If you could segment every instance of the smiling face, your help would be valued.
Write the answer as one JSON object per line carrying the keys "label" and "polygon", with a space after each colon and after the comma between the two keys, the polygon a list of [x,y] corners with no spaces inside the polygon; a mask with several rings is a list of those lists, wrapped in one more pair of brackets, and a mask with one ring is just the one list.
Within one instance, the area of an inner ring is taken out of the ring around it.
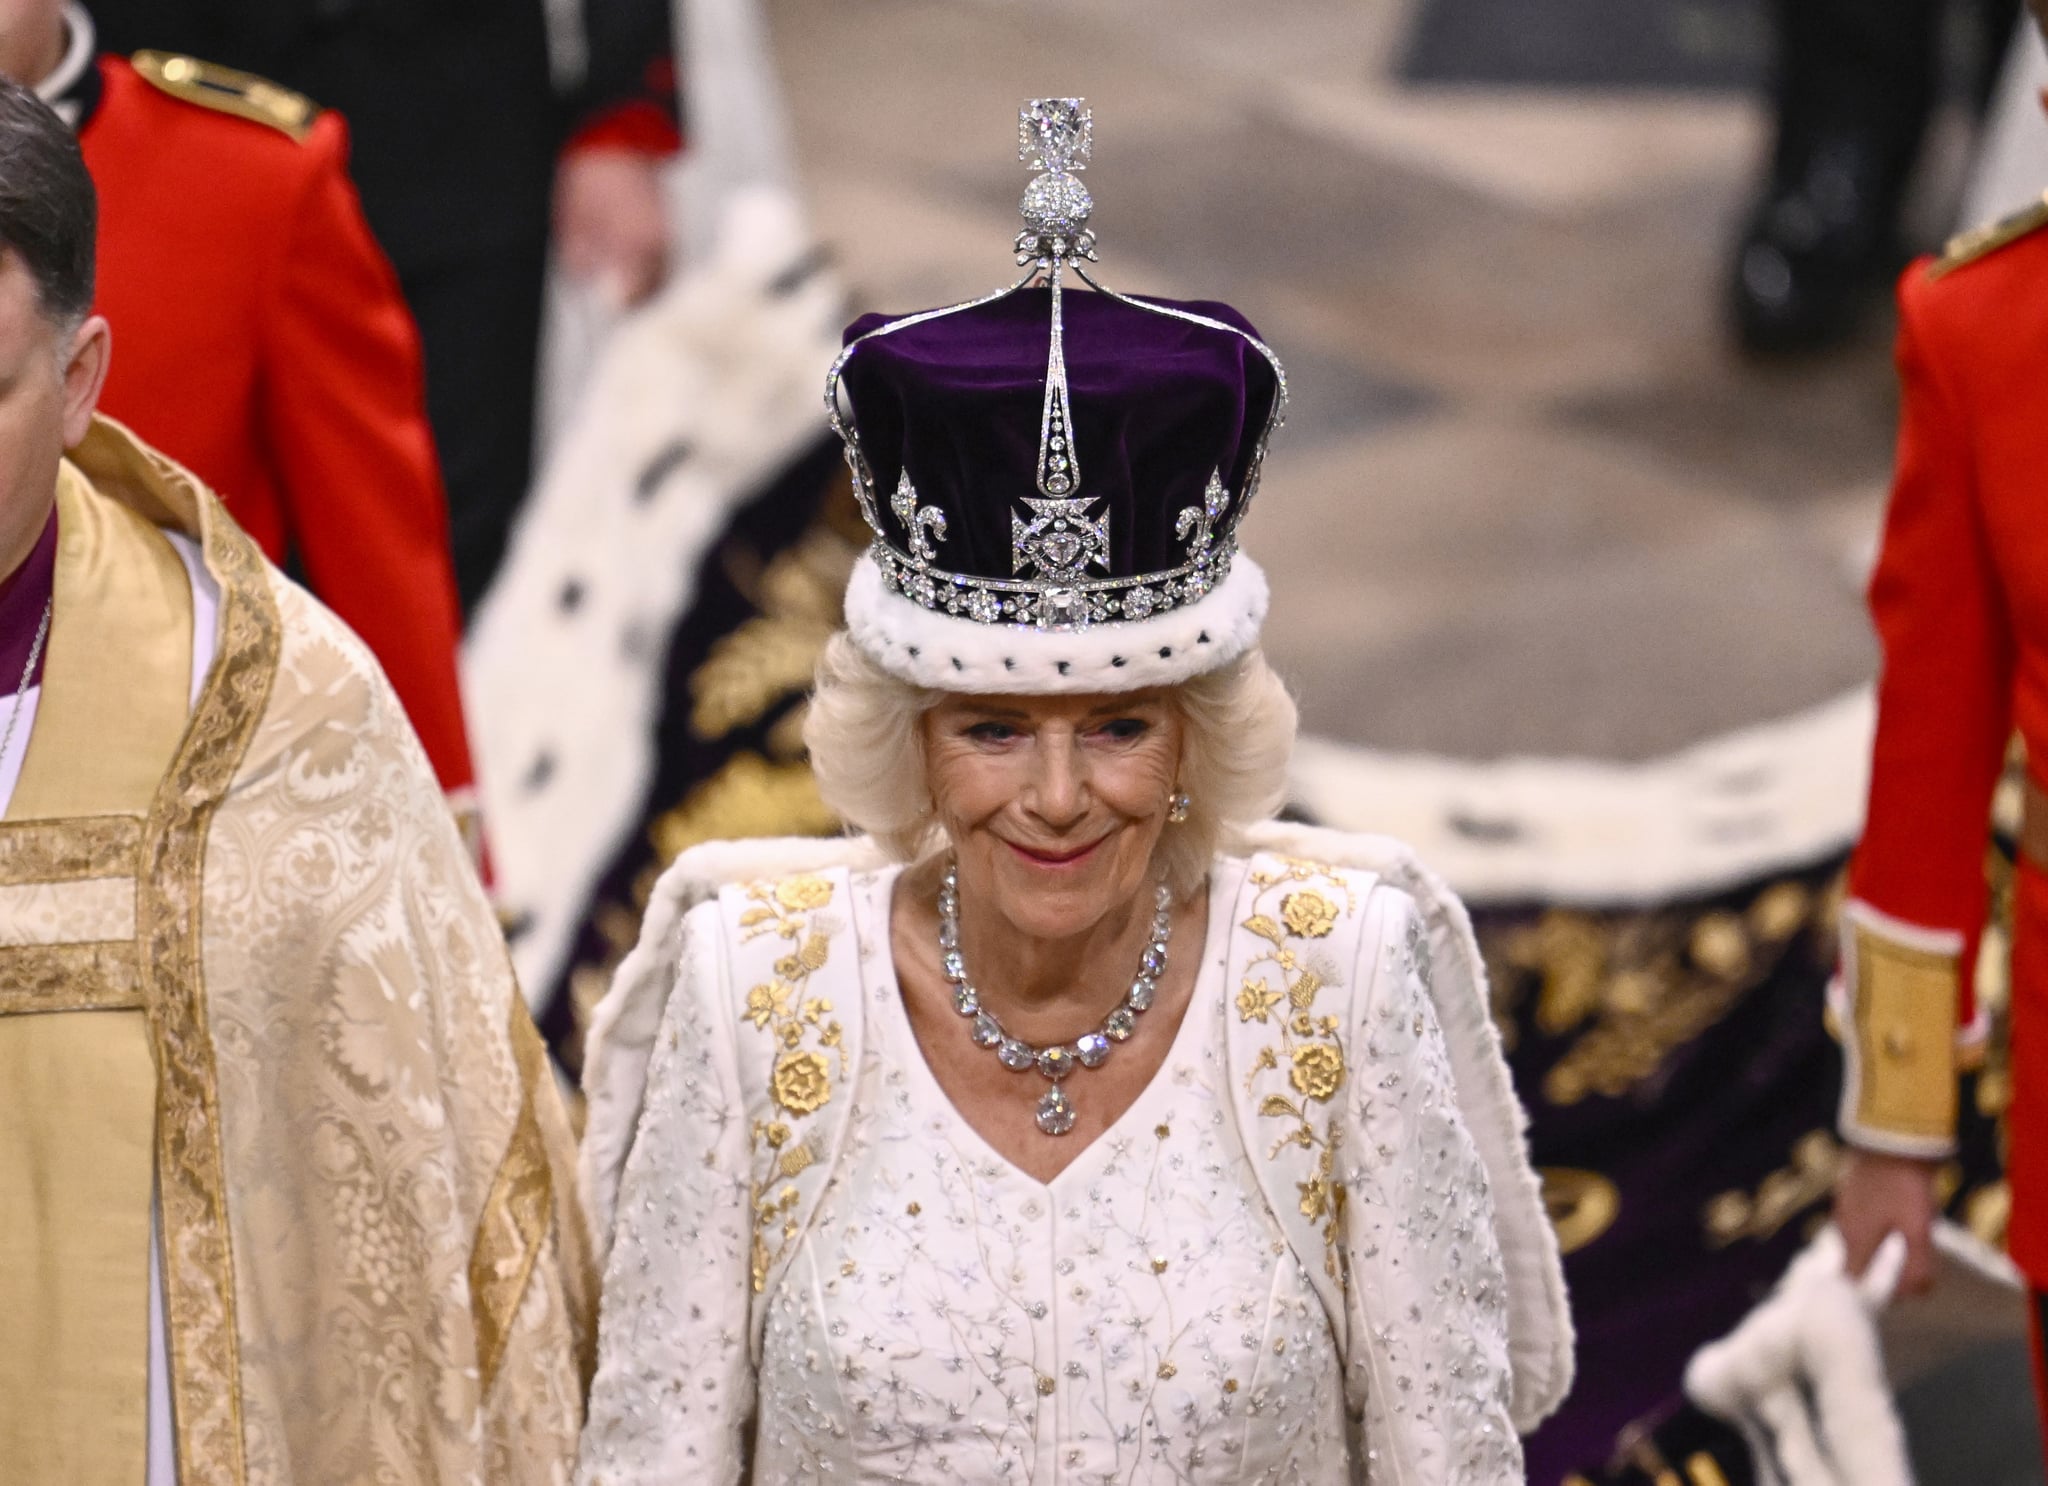
{"label": "smiling face", "polygon": [[1184,725],[1168,691],[1053,697],[947,696],[924,715],[921,725],[928,781],[936,813],[958,856],[963,895],[987,903],[1024,934],[1053,941],[1082,935],[1127,906],[1155,881],[1153,861],[1180,765]]}

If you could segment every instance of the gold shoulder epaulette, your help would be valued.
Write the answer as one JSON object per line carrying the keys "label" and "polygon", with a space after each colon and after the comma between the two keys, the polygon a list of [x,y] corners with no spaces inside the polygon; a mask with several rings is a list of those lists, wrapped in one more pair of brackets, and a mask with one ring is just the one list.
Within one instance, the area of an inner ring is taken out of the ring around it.
{"label": "gold shoulder epaulette", "polygon": [[143,50],[130,59],[135,69],[147,82],[178,99],[275,128],[301,143],[307,137],[320,110],[311,99],[260,77],[186,56]]}
{"label": "gold shoulder epaulette", "polygon": [[1956,235],[1947,242],[1943,256],[1929,267],[1927,275],[1932,280],[1986,256],[2048,225],[2048,194],[2042,199],[2000,220]]}

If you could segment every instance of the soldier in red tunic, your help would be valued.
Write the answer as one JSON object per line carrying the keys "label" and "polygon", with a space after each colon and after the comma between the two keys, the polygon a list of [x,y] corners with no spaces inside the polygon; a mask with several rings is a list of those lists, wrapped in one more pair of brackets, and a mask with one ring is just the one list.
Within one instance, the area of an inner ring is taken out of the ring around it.
{"label": "soldier in red tunic", "polygon": [[98,311],[108,318],[120,349],[101,406],[219,490],[237,520],[275,561],[293,555],[313,590],[370,645],[396,690],[444,788],[465,807],[474,781],[457,685],[458,618],[441,477],[425,412],[419,339],[387,261],[370,234],[347,171],[347,133],[340,118],[277,86],[184,57],[95,55],[90,20],[80,6],[37,0],[13,6],[0,39],[0,69],[29,84],[73,124],[100,196]]}
{"label": "soldier in red tunic", "polygon": [[[1880,558],[1868,595],[1884,651],[1868,820],[1852,868],[1837,1011],[1847,1060],[1840,1129],[1852,1149],[1837,1188],[1836,1215],[1858,1273],[1887,1233],[1898,1230],[1909,1244],[1904,1288],[1925,1289],[1934,1273],[1929,1240],[1937,1167],[1954,1149],[1959,1073],[1985,1032],[1971,988],[1986,899],[1984,864],[1989,803],[2015,725],[2028,746],[2030,778],[2015,897],[2012,979],[2009,1250],[2032,1286],[2037,1359],[2048,1279],[2048,229],[2048,198],[2001,223],[1956,239],[1942,259],[1910,268],[1901,284],[1898,362],[1904,392],[1896,472]],[[2036,17],[2048,31],[2048,0],[2031,0]]]}

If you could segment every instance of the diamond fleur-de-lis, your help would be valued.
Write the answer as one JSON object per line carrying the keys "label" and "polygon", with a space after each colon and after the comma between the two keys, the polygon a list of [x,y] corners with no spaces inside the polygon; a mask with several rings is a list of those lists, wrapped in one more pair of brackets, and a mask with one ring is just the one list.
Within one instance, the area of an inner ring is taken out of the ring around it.
{"label": "diamond fleur-de-lis", "polygon": [[1205,565],[1213,559],[1214,530],[1216,523],[1228,507],[1230,497],[1218,469],[1213,472],[1205,489],[1202,507],[1185,507],[1178,513],[1175,530],[1178,537],[1186,541],[1193,535],[1188,548],[1189,560],[1196,565]]}
{"label": "diamond fleur-de-lis", "polygon": [[936,556],[936,548],[925,534],[927,528],[939,541],[945,538],[947,530],[946,516],[938,508],[930,506],[919,508],[917,504],[919,498],[906,469],[900,473],[898,484],[891,498],[891,509],[906,530],[911,555],[920,563],[930,563]]}
{"label": "diamond fleur-de-lis", "polygon": [[1067,499],[1024,498],[1023,503],[1034,513],[1029,523],[1012,512],[1013,553],[1012,570],[1016,577],[1031,576],[1033,570],[1048,583],[1071,584],[1080,580],[1087,566],[1109,569],[1108,514],[1092,519],[1086,513],[1095,498],[1083,497]]}

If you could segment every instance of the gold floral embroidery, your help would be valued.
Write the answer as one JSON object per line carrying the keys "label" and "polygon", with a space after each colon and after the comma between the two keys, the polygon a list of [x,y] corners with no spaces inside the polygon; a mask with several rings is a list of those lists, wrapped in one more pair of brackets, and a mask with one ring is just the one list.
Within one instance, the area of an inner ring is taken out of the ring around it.
{"label": "gold floral embroidery", "polygon": [[1290,1073],[1290,1081],[1298,1092],[1319,1101],[1328,1101],[1342,1085],[1345,1075],[1344,1057],[1340,1046],[1332,1042],[1311,1042],[1295,1047],[1292,1055],[1293,1067]]}
{"label": "gold floral embroidery", "polygon": [[[1259,1050],[1247,1079],[1254,1093],[1260,1076],[1284,1066],[1293,1093],[1269,1092],[1257,1103],[1260,1117],[1284,1121],[1286,1127],[1267,1155],[1271,1160],[1291,1146],[1317,1152],[1313,1175],[1298,1185],[1300,1214],[1323,1227],[1326,1272],[1341,1282],[1349,1282],[1340,1255],[1346,1191],[1336,1172],[1337,1124],[1315,1108],[1329,1103],[1343,1087],[1347,1070],[1336,1017],[1315,1014],[1316,1000],[1335,972],[1334,965],[1305,962],[1312,942],[1329,938],[1340,918],[1357,911],[1351,887],[1330,868],[1305,861],[1283,860],[1278,871],[1254,870],[1255,910],[1241,926],[1274,947],[1248,967],[1236,1002],[1242,1021],[1273,1025],[1280,1040]],[[1274,894],[1279,894],[1277,916],[1263,908]],[[1288,1010],[1285,1016],[1272,1015],[1284,1002]]]}
{"label": "gold floral embroidery", "polygon": [[[818,928],[811,916],[831,903],[834,887],[828,879],[807,875],[750,885],[739,921],[744,943],[770,934],[788,942],[789,950],[773,961],[773,979],[749,989],[744,1018],[781,1047],[770,1070],[769,1095],[778,1110],[798,1121],[830,1103],[835,1085],[847,1077],[842,1028],[827,997],[804,994],[810,978],[828,963],[831,945],[830,930]],[[756,1231],[751,1264],[753,1285],[758,1294],[785,1247],[796,1236],[797,1189],[784,1184],[778,1192],[754,1194]],[[771,1180],[787,1183],[815,1164],[821,1155],[788,1121],[756,1121],[751,1134],[752,1148],[776,1151]],[[779,1233],[780,1243],[771,1249],[770,1230]]]}
{"label": "gold floral embroidery", "polygon": [[1266,1022],[1272,1009],[1285,998],[1282,992],[1273,991],[1263,979],[1257,980],[1247,979],[1239,993],[1236,1002],[1241,1019],[1246,1022]]}
{"label": "gold floral embroidery", "polygon": [[821,1054],[807,1050],[783,1053],[774,1066],[771,1090],[776,1104],[798,1116],[811,1114],[830,1100],[831,1095],[829,1065]]}
{"label": "gold floral embroidery", "polygon": [[810,876],[787,878],[775,886],[775,900],[785,909],[793,912],[820,909],[830,901],[831,885],[820,878]]}
{"label": "gold floral embroidery", "polygon": [[1303,938],[1322,938],[1332,933],[1337,917],[1337,907],[1320,893],[1311,888],[1286,895],[1281,904],[1281,918],[1289,933]]}

